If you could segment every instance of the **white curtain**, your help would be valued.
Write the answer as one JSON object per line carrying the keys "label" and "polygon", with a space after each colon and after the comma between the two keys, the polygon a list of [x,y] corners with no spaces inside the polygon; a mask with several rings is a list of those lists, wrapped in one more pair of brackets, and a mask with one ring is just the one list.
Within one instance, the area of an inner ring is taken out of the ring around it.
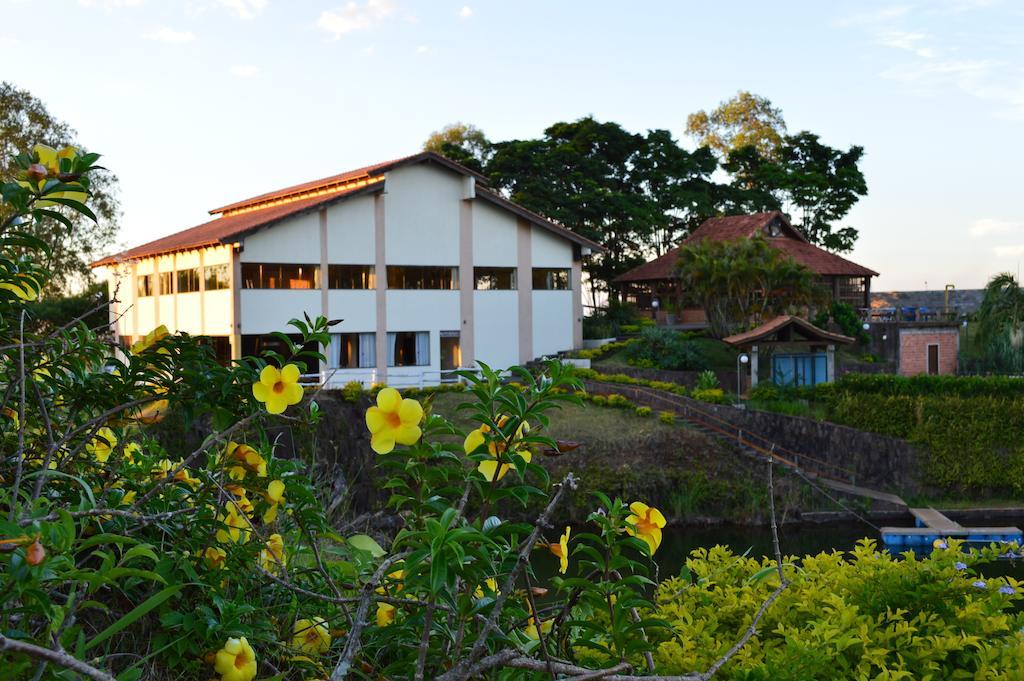
{"label": "white curtain", "polygon": [[420,366],[429,365],[430,363],[429,350],[429,332],[416,332],[416,365]]}
{"label": "white curtain", "polygon": [[396,333],[392,332],[388,332],[387,337],[387,366],[395,366],[396,354],[396,339],[397,341]]}
{"label": "white curtain", "polygon": [[327,349],[327,368],[336,368],[340,366],[340,362],[342,343],[340,334],[331,334],[330,339],[330,343]]}
{"label": "white curtain", "polygon": [[376,352],[375,333],[361,333],[359,336],[359,368],[372,368],[376,367]]}

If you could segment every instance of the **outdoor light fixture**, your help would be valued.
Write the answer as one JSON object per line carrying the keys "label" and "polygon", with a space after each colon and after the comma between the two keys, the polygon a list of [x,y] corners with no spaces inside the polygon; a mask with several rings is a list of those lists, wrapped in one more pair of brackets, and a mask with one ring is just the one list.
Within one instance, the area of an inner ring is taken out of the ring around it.
{"label": "outdoor light fixture", "polygon": [[660,302],[658,298],[653,298],[651,302],[652,308],[656,310],[660,307]]}
{"label": "outdoor light fixture", "polygon": [[737,398],[736,402],[738,407],[740,405],[741,383],[741,365],[749,364],[750,358],[747,353],[742,353],[737,356],[737,372],[736,370],[737,378]]}
{"label": "outdoor light fixture", "polygon": [[870,324],[866,322],[862,325],[863,330],[868,331],[870,328]]}

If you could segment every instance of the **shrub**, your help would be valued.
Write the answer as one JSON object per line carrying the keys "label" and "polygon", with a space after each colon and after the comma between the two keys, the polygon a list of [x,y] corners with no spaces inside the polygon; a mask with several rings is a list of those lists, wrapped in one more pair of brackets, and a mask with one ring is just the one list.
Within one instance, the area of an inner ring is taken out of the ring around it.
{"label": "shrub", "polygon": [[651,327],[643,329],[638,338],[626,350],[627,361],[633,365],[666,370],[698,370],[707,368],[709,363],[697,344],[687,335],[666,329]]}
{"label": "shrub", "polygon": [[970,376],[920,375],[908,377],[891,374],[866,374],[850,373],[842,376],[835,384],[835,389],[849,393],[876,394],[886,396],[936,396],[947,395],[964,397],[981,396],[1006,397],[1024,397],[1024,378],[1004,376]]}
{"label": "shrub", "polygon": [[640,417],[650,417],[652,414],[652,408],[645,406],[640,406],[635,409],[635,414]]}
{"label": "shrub", "polygon": [[663,411],[659,413],[659,421],[663,423],[671,425],[675,424],[676,418],[675,413],[668,411]]}
{"label": "shrub", "polygon": [[730,404],[732,399],[720,388],[713,388],[703,389],[697,388],[691,394],[692,398],[701,401],[714,404]]}
{"label": "shrub", "polygon": [[[1014,678],[1024,666],[1024,638],[1019,633],[1024,623],[1019,586],[1012,578],[981,579],[976,571],[1002,551],[991,547],[980,553],[963,554],[959,542],[951,542],[949,550],[937,550],[922,559],[912,553],[899,557],[877,549],[874,541],[862,540],[850,554],[828,553],[805,557],[798,566],[788,564],[784,572],[789,585],[766,612],[748,646],[719,672],[723,679],[751,681],[822,681],[836,679],[903,679]],[[659,674],[683,674],[694,668],[704,668],[734,644],[736,627],[748,625],[752,608],[757,608],[780,583],[771,561],[734,555],[725,547],[692,551],[680,578],[668,579],[657,588],[655,614],[673,623],[673,639],[660,645],[654,656]]]}
{"label": "shrub", "polygon": [[610,394],[607,398],[607,405],[618,408],[630,408],[634,406],[630,400],[621,394]]}
{"label": "shrub", "polygon": [[863,328],[863,323],[854,307],[848,303],[841,301],[833,300],[829,308],[819,313],[811,323],[823,329],[831,319],[844,335],[854,338],[863,343],[869,342],[870,337]]}
{"label": "shrub", "polygon": [[340,391],[343,401],[354,403],[363,395],[365,391],[361,382],[353,380],[346,383]]}
{"label": "shrub", "polygon": [[720,388],[720,383],[714,371],[706,370],[700,373],[695,387],[695,391],[710,390]]}
{"label": "shrub", "polygon": [[762,382],[750,390],[749,395],[749,399],[757,401],[773,401],[781,398],[782,392],[776,384],[768,382]]}
{"label": "shrub", "polygon": [[608,398],[603,395],[595,395],[591,397],[591,401],[595,404],[601,406],[606,406],[608,403]]}

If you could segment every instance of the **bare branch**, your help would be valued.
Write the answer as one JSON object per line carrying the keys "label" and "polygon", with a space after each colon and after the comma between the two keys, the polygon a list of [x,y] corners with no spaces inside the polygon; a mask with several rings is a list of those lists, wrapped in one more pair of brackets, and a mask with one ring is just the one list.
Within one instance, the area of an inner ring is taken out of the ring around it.
{"label": "bare branch", "polygon": [[24,654],[43,661],[55,664],[83,675],[96,681],[115,681],[113,676],[73,657],[67,653],[42,647],[29,643],[8,638],[0,634],[0,651],[9,651]]}

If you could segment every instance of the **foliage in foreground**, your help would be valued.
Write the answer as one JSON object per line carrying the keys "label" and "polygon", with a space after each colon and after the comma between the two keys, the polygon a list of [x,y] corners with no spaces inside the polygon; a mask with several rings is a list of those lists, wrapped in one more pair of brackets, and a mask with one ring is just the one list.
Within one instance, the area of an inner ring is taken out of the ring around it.
{"label": "foliage in foreground", "polygon": [[[720,673],[721,678],[748,681],[803,681],[841,679],[1016,679],[1024,666],[1024,616],[1020,609],[1019,583],[1013,578],[985,579],[977,570],[1005,550],[994,546],[979,552],[965,553],[957,540],[923,558],[908,553],[898,557],[877,549],[874,541],[862,540],[850,554],[828,553],[788,560],[784,573],[791,584],[766,613],[758,634]],[[680,577],[667,580],[657,588],[656,615],[671,622],[674,638],[661,644],[654,656],[662,673],[682,673],[693,668],[705,668],[734,643],[736,631],[749,625],[752,614],[779,583],[772,560],[735,556],[723,547],[694,550]]]}

